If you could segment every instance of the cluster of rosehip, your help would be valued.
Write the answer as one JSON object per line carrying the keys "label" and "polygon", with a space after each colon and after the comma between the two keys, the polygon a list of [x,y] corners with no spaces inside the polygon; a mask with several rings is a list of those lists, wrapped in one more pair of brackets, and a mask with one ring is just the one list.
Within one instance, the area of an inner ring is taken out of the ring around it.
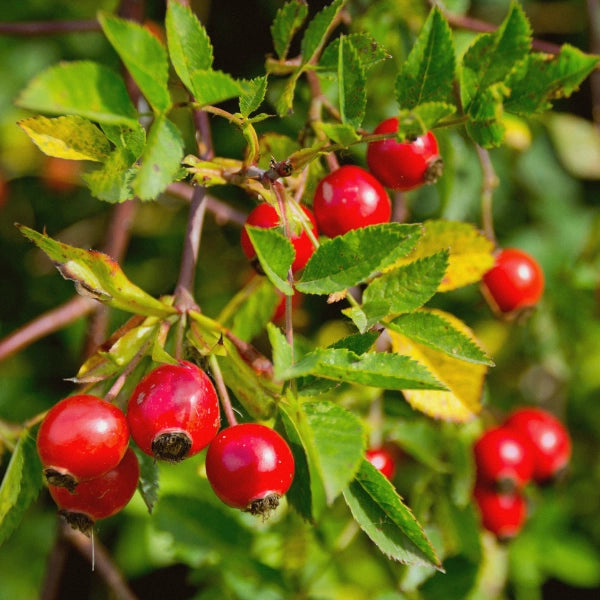
{"label": "cluster of rosehip", "polygon": [[[390,222],[391,216],[391,202],[383,186],[400,191],[407,191],[435,181],[441,173],[442,163],[436,138],[432,132],[428,132],[412,141],[401,144],[392,138],[369,143],[367,151],[367,161],[370,171],[354,165],[345,165],[325,176],[319,183],[316,189],[312,207],[314,212],[302,205],[303,215],[292,215],[292,222],[289,228],[289,238],[295,250],[295,257],[291,269],[295,273],[305,267],[315,249],[312,238],[316,239],[319,233],[329,237],[335,237],[366,226]],[[246,224],[263,228],[282,227],[282,219],[274,207],[266,203],[262,203],[253,209],[246,220]],[[374,134],[390,134],[398,130],[398,118],[391,118],[382,122],[375,130]],[[242,250],[251,261],[256,260],[256,252],[244,227],[241,236]],[[300,224],[305,220],[305,228]]]}
{"label": "cluster of rosehip", "polygon": [[558,474],[566,468],[571,452],[570,436],[561,422],[552,414],[537,408],[523,408],[515,411],[499,426],[487,430],[474,445],[474,455],[477,473],[477,480],[474,491],[474,497],[480,510],[482,525],[501,539],[511,538],[521,530],[527,515],[527,506],[522,490],[530,481],[543,485],[556,478]]}
{"label": "cluster of rosehip", "polygon": [[294,474],[294,460],[288,444],[276,431],[262,424],[250,423],[235,424],[220,430],[220,414],[218,396],[208,375],[192,363],[182,361],[176,365],[164,364],[151,371],[138,383],[129,400],[126,416],[118,407],[97,396],[82,394],[65,398],[49,410],[38,431],[37,447],[50,493],[63,515],[73,527],[89,533],[95,521],[116,514],[130,501],[137,487],[140,471],[137,457],[129,445],[130,435],[142,451],[158,460],[177,462],[196,454],[208,446],[206,458],[206,474],[215,494],[227,505],[257,514],[265,514],[278,505],[279,499],[290,487]]}

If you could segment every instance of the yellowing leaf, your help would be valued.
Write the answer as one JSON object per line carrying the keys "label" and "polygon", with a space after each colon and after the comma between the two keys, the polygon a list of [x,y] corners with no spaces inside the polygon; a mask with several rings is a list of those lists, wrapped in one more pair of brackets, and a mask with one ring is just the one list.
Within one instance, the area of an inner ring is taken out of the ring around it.
{"label": "yellowing leaf", "polygon": [[432,220],[424,222],[424,232],[414,250],[407,256],[394,263],[393,268],[407,264],[424,257],[428,257],[447,249],[449,253],[448,268],[438,288],[440,292],[452,290],[479,281],[484,273],[488,271],[494,264],[493,249],[493,243],[473,225],[468,223],[437,220]]}
{"label": "yellowing leaf", "polygon": [[[450,391],[424,390],[404,390],[403,394],[411,406],[429,416],[456,422],[465,422],[476,416],[480,410],[484,379],[487,369],[485,365],[469,363],[442,353],[415,342],[404,336],[393,331],[389,331],[394,351],[410,357],[426,366]],[[434,310],[430,311],[447,320],[454,327],[477,343],[472,331],[461,321],[452,315],[443,311]]]}
{"label": "yellowing leaf", "polygon": [[78,160],[87,160],[104,162],[110,154],[111,148],[109,141],[102,131],[90,121],[80,116],[71,115],[54,118],[39,116],[22,120],[18,124],[39,148],[43,152],[48,155],[65,159]]}

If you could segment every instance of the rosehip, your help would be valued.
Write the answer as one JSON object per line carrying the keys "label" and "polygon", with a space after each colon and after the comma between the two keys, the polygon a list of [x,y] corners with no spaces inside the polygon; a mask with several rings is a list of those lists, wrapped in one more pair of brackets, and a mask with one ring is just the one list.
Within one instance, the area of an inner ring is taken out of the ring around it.
{"label": "rosehip", "polygon": [[[297,218],[295,220],[290,210],[290,239],[295,251],[295,258],[291,268],[294,273],[305,266],[315,250],[312,240]],[[275,208],[267,203],[261,203],[252,210],[248,216],[245,224],[267,229],[277,227],[281,228],[281,233],[285,235],[280,217]],[[241,248],[249,260],[256,261],[256,253],[245,227],[241,231]],[[317,225],[313,213],[303,205],[302,208],[314,237],[318,238]]]}
{"label": "rosehip", "polygon": [[138,460],[133,450],[128,449],[122,461],[115,467],[100,477],[79,483],[74,493],[69,492],[65,488],[49,485],[49,492],[59,508],[60,512],[74,529],[78,529],[88,536],[95,521],[101,519],[107,518],[115,514],[125,507],[135,493],[140,473]]}
{"label": "rosehip", "polygon": [[527,438],[520,433],[503,426],[487,430],[474,445],[474,455],[479,479],[493,485],[497,484],[501,487],[508,485],[513,488],[520,488],[530,481],[533,475],[534,465],[534,455]]}
{"label": "rosehip", "polygon": [[313,207],[318,227],[321,232],[329,237],[333,237],[344,234],[351,230],[357,229],[370,225],[389,222],[391,215],[391,205],[389,197],[380,182],[367,171],[357,166],[345,165],[330,173],[321,180],[316,188],[313,203]]}
{"label": "rosehip", "polygon": [[220,417],[218,399],[214,386],[206,373],[193,364],[182,360],[178,365],[165,364],[156,368],[149,373],[138,383],[129,400],[127,417],[133,438],[143,452],[158,459],[174,462],[178,462],[199,452],[215,437],[220,425]]}
{"label": "rosehip", "polygon": [[524,408],[516,411],[510,415],[506,421],[505,426],[512,429],[528,439],[533,451],[534,465],[533,478],[538,482],[542,483],[552,478],[565,468],[569,460],[571,451],[571,440],[568,432],[560,421],[553,415],[543,410],[535,408]]}
{"label": "rosehip", "polygon": [[50,409],[40,427],[37,438],[37,447],[46,480],[52,485],[65,487],[72,491],[79,482],[99,477],[119,464],[127,449],[129,441],[129,429],[126,418],[122,411],[112,404],[96,396],[81,394],[63,399]]}
{"label": "rosehip", "polygon": [[389,480],[393,479],[396,469],[396,464],[397,454],[391,450],[388,446],[385,445],[378,448],[371,448],[366,451],[365,455],[368,461],[374,466]]}
{"label": "rosehip", "polygon": [[503,250],[497,255],[494,266],[483,276],[483,285],[487,290],[493,302],[501,312],[506,313],[535,305],[541,297],[544,289],[544,274],[538,263],[529,254],[518,249],[508,248]]}
{"label": "rosehip", "polygon": [[228,427],[220,432],[209,446],[206,458],[206,471],[208,479],[216,495],[227,505],[244,510],[253,514],[265,514],[278,506],[280,497],[286,493],[291,485],[294,474],[294,459],[287,442],[274,430],[261,424],[246,423]]}
{"label": "rosehip", "polygon": [[476,485],[474,492],[474,497],[478,505],[481,516],[482,525],[501,539],[509,539],[519,533],[525,521],[527,510],[525,499],[518,493],[503,493],[482,485]]}
{"label": "rosehip", "polygon": [[[439,154],[437,141],[432,131],[411,141],[402,143],[393,138],[369,143],[366,158],[370,170],[385,187],[400,191],[406,191],[414,189],[428,183],[433,183],[442,175],[443,162]],[[373,133],[378,134],[392,133],[398,131],[398,118],[392,117],[379,124]]]}

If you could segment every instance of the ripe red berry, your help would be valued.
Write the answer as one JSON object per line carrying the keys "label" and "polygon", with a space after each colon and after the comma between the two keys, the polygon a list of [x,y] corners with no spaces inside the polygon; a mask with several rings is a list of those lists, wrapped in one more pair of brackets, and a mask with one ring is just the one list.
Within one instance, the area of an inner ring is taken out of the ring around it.
{"label": "ripe red berry", "polygon": [[129,429],[126,418],[122,411],[112,404],[96,396],[81,394],[63,399],[50,409],[40,427],[37,438],[37,448],[44,470],[44,474],[48,483],[68,488],[72,491],[79,482],[99,477],[119,464],[127,449],[129,441]]}
{"label": "ripe red berry", "polygon": [[391,448],[385,445],[378,448],[371,448],[367,450],[365,455],[368,461],[374,466],[389,480],[393,479],[396,469],[397,453],[393,452]]}
{"label": "ripe red berry", "polygon": [[158,367],[149,373],[139,382],[129,400],[127,417],[133,438],[143,452],[158,459],[174,462],[178,462],[197,453],[209,444],[216,434],[220,425],[220,417],[218,399],[214,386],[206,373],[193,364],[183,360],[177,365],[165,364]]}
{"label": "ripe red berry", "polygon": [[[295,219],[291,210],[289,215],[290,239],[295,251],[295,258],[291,268],[293,272],[300,271],[307,263],[315,249],[312,241],[299,219]],[[274,207],[266,203],[261,203],[252,210],[248,216],[245,224],[267,229],[279,227],[283,235],[286,235],[279,215]],[[249,260],[255,261],[256,255],[254,248],[245,227],[243,227],[241,235],[241,248]],[[303,205],[302,208],[314,237],[318,238],[317,225],[313,213]]]}
{"label": "ripe red berry", "polygon": [[569,460],[571,452],[571,440],[568,432],[562,423],[553,415],[543,410],[535,408],[523,408],[512,413],[506,421],[505,426],[516,431],[521,435],[527,437],[533,449],[534,466],[533,477],[535,481],[542,483],[554,477],[565,468]]}
{"label": "ripe red berry", "polygon": [[357,229],[370,225],[389,222],[391,215],[391,205],[389,197],[380,182],[367,171],[357,166],[345,165],[330,173],[321,180],[316,188],[313,203],[313,207],[319,231],[329,237],[333,237],[344,234],[351,230]]}
{"label": "ripe red berry", "polygon": [[140,473],[138,460],[133,451],[128,449],[122,461],[115,467],[100,477],[79,483],[73,494],[63,487],[49,485],[49,492],[59,508],[61,513],[73,528],[78,529],[88,535],[95,521],[101,519],[107,518],[115,514],[125,507],[135,493]]}
{"label": "ripe red berry", "polygon": [[[443,162],[439,154],[438,143],[432,131],[411,141],[402,143],[393,138],[369,143],[367,150],[367,163],[370,170],[385,187],[400,191],[408,191],[419,187],[427,183],[433,183],[442,175]],[[398,118],[392,117],[379,124],[373,133],[380,134],[397,132],[398,126]]]}
{"label": "ripe red berry", "polygon": [[483,276],[483,283],[494,303],[501,312],[506,313],[535,305],[541,297],[544,289],[544,274],[538,263],[529,254],[518,249],[508,248],[503,250],[497,255],[494,266]]}
{"label": "ripe red berry", "polygon": [[534,455],[527,438],[520,433],[503,426],[490,429],[484,433],[474,445],[474,454],[478,477],[482,481],[490,485],[497,485],[502,488],[509,486],[513,488],[520,488],[530,481],[533,475],[534,467]]}
{"label": "ripe red berry", "polygon": [[244,510],[253,514],[266,514],[278,506],[280,497],[286,493],[291,485],[294,474],[294,459],[288,444],[275,430],[260,424],[246,423],[228,427],[220,432],[209,446],[206,458],[206,471],[208,479],[216,495],[227,505]]}
{"label": "ripe red berry", "polygon": [[474,492],[474,497],[479,508],[483,527],[495,534],[499,539],[509,539],[518,534],[525,522],[527,510],[525,499],[518,493],[503,493],[482,485],[476,485]]}

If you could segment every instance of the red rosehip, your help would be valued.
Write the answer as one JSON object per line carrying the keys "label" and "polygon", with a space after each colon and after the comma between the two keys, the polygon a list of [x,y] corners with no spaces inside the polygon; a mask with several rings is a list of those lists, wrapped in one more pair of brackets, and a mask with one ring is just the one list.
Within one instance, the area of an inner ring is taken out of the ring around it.
{"label": "red rosehip", "polygon": [[525,499],[518,493],[503,493],[482,485],[476,485],[474,492],[474,497],[479,508],[483,527],[495,534],[499,539],[509,539],[518,534],[525,522],[527,510]]}
{"label": "red rosehip", "polygon": [[474,445],[474,455],[479,479],[491,485],[497,484],[501,487],[521,488],[532,479],[534,468],[534,453],[526,437],[520,433],[503,426],[488,429]]}
{"label": "red rosehip", "polygon": [[392,450],[389,446],[385,445],[377,448],[371,448],[366,451],[365,455],[368,461],[374,466],[389,480],[393,479],[396,469],[397,453]]}
{"label": "red rosehip", "polygon": [[73,528],[78,529],[88,536],[95,521],[101,519],[107,518],[115,514],[125,507],[134,494],[137,487],[140,472],[138,460],[133,450],[128,449],[122,461],[115,467],[100,477],[79,483],[73,494],[63,487],[49,485],[49,492],[59,508],[61,513]]}
{"label": "red rosehip", "polygon": [[[408,191],[419,187],[427,183],[433,183],[442,175],[443,162],[439,154],[437,139],[431,131],[411,141],[402,143],[393,138],[369,143],[366,158],[370,170],[385,187],[400,191]],[[392,117],[379,124],[373,133],[378,134],[392,133],[398,131],[398,118]]]}
{"label": "red rosehip", "polygon": [[[297,218],[296,220],[290,210],[290,239],[295,251],[295,258],[291,268],[294,273],[305,266],[315,250],[312,240]],[[261,203],[252,210],[248,216],[244,224],[267,229],[279,227],[282,234],[286,235],[280,217],[275,208],[267,203]],[[241,243],[242,249],[247,258],[254,262],[256,258],[256,253],[245,227],[241,231]],[[307,208],[302,205],[302,209],[308,220],[313,236],[318,238],[317,225],[313,213]]]}
{"label": "red rosehip", "polygon": [[541,297],[544,289],[544,274],[538,263],[529,254],[518,249],[508,248],[501,251],[496,257],[495,264],[483,277],[483,285],[487,290],[493,302],[501,312],[506,313],[535,305]]}
{"label": "red rosehip", "polygon": [[391,202],[385,190],[378,180],[365,170],[357,166],[345,165],[330,173],[321,180],[316,188],[313,203],[313,208],[319,231],[329,237],[333,237],[344,234],[351,230],[357,229],[370,225],[389,222],[391,215]]}
{"label": "red rosehip", "polygon": [[291,485],[294,474],[294,459],[287,442],[274,430],[261,424],[246,423],[228,427],[221,431],[209,446],[206,458],[206,471],[208,479],[216,495],[227,505],[244,510],[253,514],[266,514],[278,506],[280,497],[286,493]]}
{"label": "red rosehip", "polygon": [[571,440],[568,432],[562,423],[553,415],[541,409],[533,408],[524,408],[516,411],[510,415],[506,421],[505,426],[512,429],[528,439],[533,450],[534,466],[533,477],[535,481],[542,483],[554,477],[565,468],[570,458],[571,450]]}
{"label": "red rosehip", "polygon": [[132,437],[143,452],[158,459],[174,462],[178,462],[197,453],[209,444],[216,434],[220,425],[220,418],[218,397],[210,378],[195,365],[186,361],[181,361],[178,365],[165,364],[156,368],[149,373],[138,383],[129,400],[127,417]]}
{"label": "red rosehip", "polygon": [[40,426],[37,438],[37,447],[46,480],[52,485],[65,487],[72,491],[79,482],[99,477],[119,464],[127,449],[129,441],[129,429],[126,418],[122,411],[112,404],[96,396],[82,394],[65,398],[51,408]]}

